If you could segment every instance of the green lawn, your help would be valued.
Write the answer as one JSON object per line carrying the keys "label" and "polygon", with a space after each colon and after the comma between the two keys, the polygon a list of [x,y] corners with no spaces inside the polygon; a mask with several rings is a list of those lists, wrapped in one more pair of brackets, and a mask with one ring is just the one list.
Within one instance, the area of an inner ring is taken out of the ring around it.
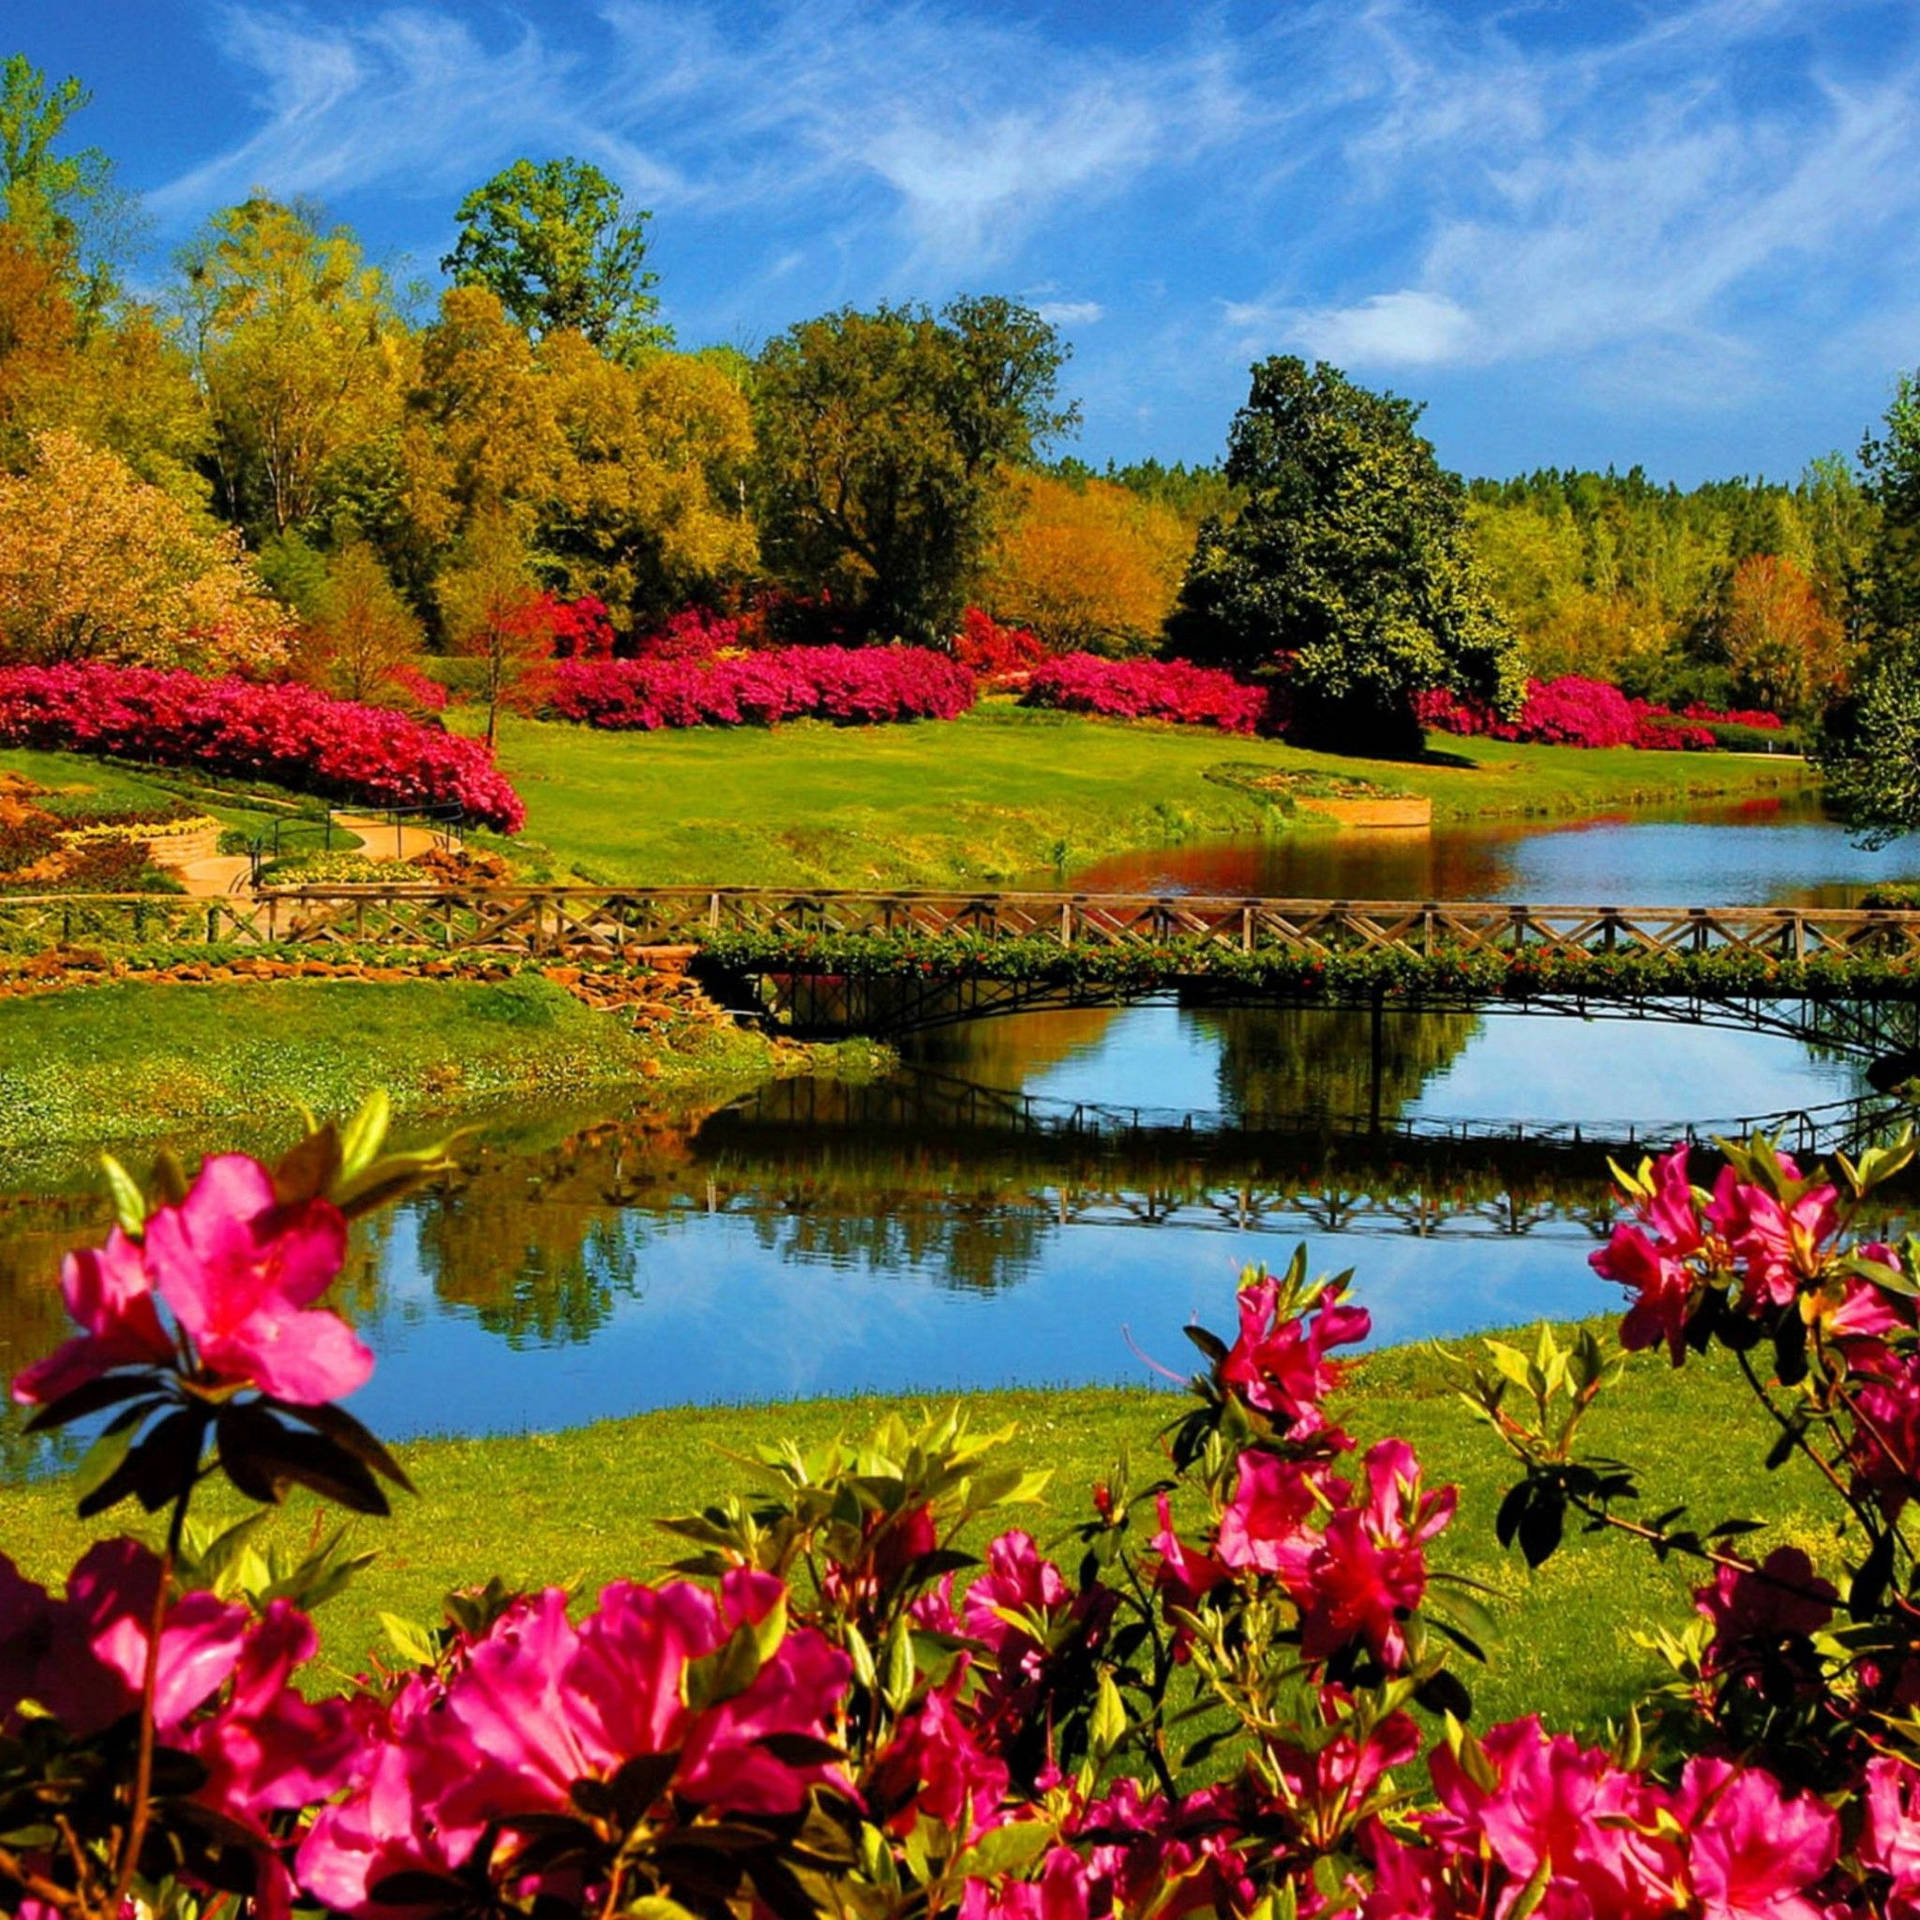
{"label": "green lawn", "polygon": [[1222,765],[1363,778],[1432,797],[1439,820],[1595,813],[1630,804],[1803,788],[1811,775],[1793,758],[1529,747],[1457,739],[1440,743],[1469,766],[1360,761],[1190,728],[1114,723],[989,705],[957,721],[847,730],[813,722],[777,728],[623,734],[523,721],[503,722],[500,758],[529,805],[520,853],[555,879],[664,884],[892,884],[1003,880],[1210,833],[1310,830],[1310,816],[1288,814],[1253,793],[1205,777]]}
{"label": "green lawn", "polygon": [[385,1087],[402,1112],[442,1111],[506,1097],[557,1098],[641,1081],[664,1093],[707,1081],[758,1079],[774,1069],[768,1041],[737,1029],[703,1029],[669,1051],[634,1034],[619,1014],[596,1012],[541,978],[525,976],[499,983],[310,981],[210,985],[125,983],[0,1002],[0,1149],[149,1136],[181,1124],[293,1117],[303,1105],[318,1113],[350,1113],[373,1087]]}
{"label": "green lawn", "polygon": [[[400,1450],[420,1496],[401,1500],[393,1519],[358,1523],[358,1543],[380,1549],[380,1561],[322,1613],[328,1658],[348,1670],[376,1638],[378,1610],[431,1618],[445,1589],[496,1572],[517,1585],[577,1579],[589,1592],[613,1577],[654,1574],[678,1549],[649,1522],[696,1506],[742,1484],[723,1452],[792,1434],[809,1445],[871,1424],[891,1402],[865,1400],[746,1408],[680,1409],[553,1434],[493,1440],[426,1442]],[[1475,1687],[1483,1712],[1499,1717],[1539,1709],[1558,1725],[1592,1727],[1621,1712],[1655,1674],[1632,1631],[1686,1618],[1690,1575],[1620,1538],[1575,1535],[1537,1575],[1495,1545],[1491,1518],[1508,1479],[1495,1441],[1456,1401],[1431,1355],[1408,1348],[1370,1358],[1340,1403],[1362,1442],[1399,1432],[1416,1444],[1431,1480],[1452,1479],[1463,1489],[1460,1519],[1434,1550],[1434,1563],[1493,1583],[1501,1637]],[[1647,1516],[1685,1500],[1698,1521],[1764,1516],[1771,1526],[1753,1545],[1791,1541],[1826,1559],[1835,1545],[1816,1486],[1796,1465],[1770,1477],[1759,1468],[1767,1443],[1743,1408],[1744,1389],[1724,1360],[1673,1374],[1660,1359],[1641,1355],[1591,1427],[1591,1445],[1643,1466]],[[1088,1485],[1125,1447],[1144,1481],[1157,1457],[1159,1429],[1182,1403],[1171,1393],[1077,1389],[979,1394],[968,1401],[977,1423],[1019,1422],[1011,1453],[1056,1475],[1048,1506],[1028,1523],[1044,1543],[1081,1514]],[[0,1490],[0,1540],[28,1573],[52,1579],[106,1522],[73,1522],[68,1489],[57,1480]],[[273,1523],[283,1538],[308,1538],[313,1512],[298,1502]]]}

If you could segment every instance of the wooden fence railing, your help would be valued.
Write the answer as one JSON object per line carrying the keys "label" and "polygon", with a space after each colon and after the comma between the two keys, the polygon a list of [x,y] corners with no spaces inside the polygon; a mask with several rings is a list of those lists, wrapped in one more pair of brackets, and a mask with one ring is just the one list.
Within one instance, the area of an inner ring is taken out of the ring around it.
{"label": "wooden fence railing", "polygon": [[559,887],[442,888],[371,886],[275,890],[211,901],[164,895],[0,896],[0,950],[20,952],[63,946],[342,945],[436,952],[475,949],[540,956],[624,957],[649,946],[702,943],[716,935],[964,935],[981,942],[1042,940],[1067,947],[1190,946],[1325,953],[1674,954],[1736,949],[1787,961],[1833,957],[1920,958],[1920,911],[1833,908],[1564,906],[1474,902],[1341,901],[1102,893]]}

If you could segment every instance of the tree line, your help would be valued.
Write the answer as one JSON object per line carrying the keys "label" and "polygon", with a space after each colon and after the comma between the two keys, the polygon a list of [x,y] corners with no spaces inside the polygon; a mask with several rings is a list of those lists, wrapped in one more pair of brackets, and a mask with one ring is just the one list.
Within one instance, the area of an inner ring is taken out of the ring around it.
{"label": "tree line", "polygon": [[88,96],[13,55],[0,69],[0,652],[11,658],[133,657],[201,667],[290,665],[357,695],[403,658],[467,646],[495,663],[525,638],[527,604],[600,607],[616,644],[631,644],[690,606],[780,639],[949,641],[969,601],[1059,647],[1122,654],[1165,650],[1250,671],[1291,670],[1302,730],[1383,750],[1411,745],[1410,692],[1439,685],[1510,708],[1533,675],[1586,674],[1671,705],[1739,702],[1856,729],[1883,659],[1915,626],[1911,387],[1858,458],[1816,460],[1794,484],[1733,480],[1682,491],[1644,476],[1560,471],[1468,484],[1441,468],[1412,402],[1286,355],[1259,364],[1220,466],[1089,466],[1060,452],[1079,415],[1061,388],[1069,350],[1038,313],[996,293],[839,311],[794,323],[754,353],[676,343],[649,262],[649,215],[584,161],[520,159],[457,205],[443,291],[430,301],[311,204],[257,194],[213,214],[154,288],[131,292],[117,276],[137,214],[105,156],[68,139]]}

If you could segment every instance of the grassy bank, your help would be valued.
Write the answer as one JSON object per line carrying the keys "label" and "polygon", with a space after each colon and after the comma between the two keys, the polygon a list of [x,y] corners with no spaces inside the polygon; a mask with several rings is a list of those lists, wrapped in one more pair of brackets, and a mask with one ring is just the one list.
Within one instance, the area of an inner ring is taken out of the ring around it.
{"label": "grassy bank", "polygon": [[668,1039],[642,1037],[617,1014],[593,1011],[542,978],[523,976],[504,983],[309,981],[222,985],[118,984],[0,1002],[0,1148],[147,1137],[185,1124],[352,1110],[374,1087],[385,1087],[403,1114],[437,1113],[501,1099],[561,1098],[644,1083],[651,1095],[687,1094],[838,1059],[838,1050],[794,1048],[730,1026],[699,1026]]}
{"label": "grassy bank", "polygon": [[781,728],[622,734],[523,721],[504,724],[500,757],[529,805],[521,853],[555,878],[704,884],[933,884],[1001,880],[1212,833],[1313,830],[1311,814],[1218,778],[1222,771],[1291,775],[1303,782],[1358,778],[1432,798],[1436,820],[1590,814],[1634,804],[1761,794],[1808,785],[1805,764],[1788,758],[1512,746],[1480,739],[1441,742],[1453,764],[1409,764],[1337,757],[1195,729],[1125,724],[991,706],[953,722],[846,730],[809,722]]}
{"label": "grassy bank", "polygon": [[[389,1520],[359,1523],[357,1543],[380,1550],[377,1565],[322,1613],[327,1658],[348,1670],[377,1637],[379,1610],[430,1618],[446,1588],[497,1572],[515,1585],[577,1580],[589,1592],[613,1577],[655,1573],[678,1551],[649,1521],[696,1507],[744,1484],[725,1454],[793,1434],[809,1446],[872,1423],[891,1402],[862,1401],[662,1412],[552,1435],[414,1444],[400,1452],[420,1491]],[[1398,1432],[1415,1442],[1431,1479],[1455,1480],[1462,1488],[1461,1518],[1435,1549],[1434,1563],[1490,1582],[1501,1636],[1475,1686],[1483,1712],[1498,1717],[1538,1709],[1559,1725],[1598,1727],[1656,1676],[1632,1633],[1687,1617],[1689,1573],[1617,1537],[1573,1537],[1538,1574],[1497,1548],[1491,1522],[1508,1474],[1494,1439],[1456,1401],[1432,1356],[1407,1348],[1369,1358],[1342,1397],[1344,1416],[1363,1441]],[[1680,1375],[1644,1355],[1591,1427],[1591,1446],[1642,1465],[1648,1514],[1685,1500],[1697,1520],[1769,1516],[1759,1549],[1790,1540],[1821,1556],[1832,1544],[1812,1477],[1761,1471],[1766,1441],[1745,1413],[1742,1388],[1729,1365],[1693,1363]],[[968,1402],[978,1423],[1018,1422],[1010,1457],[1055,1470],[1049,1504],[1027,1522],[1044,1543],[1082,1514],[1088,1485],[1125,1449],[1143,1482],[1159,1460],[1157,1433],[1182,1402],[1166,1392],[1083,1390],[981,1393]],[[71,1491],[58,1480],[0,1491],[0,1539],[30,1574],[56,1578],[92,1531],[70,1519]],[[282,1538],[305,1540],[313,1515],[297,1503],[273,1523]]]}

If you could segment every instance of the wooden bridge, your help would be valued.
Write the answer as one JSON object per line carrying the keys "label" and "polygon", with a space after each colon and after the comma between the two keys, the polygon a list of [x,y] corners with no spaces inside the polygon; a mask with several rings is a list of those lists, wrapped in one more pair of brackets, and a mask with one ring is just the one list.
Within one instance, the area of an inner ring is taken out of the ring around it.
{"label": "wooden bridge", "polygon": [[1039,1006],[1110,1004],[1174,991],[1214,1004],[1302,1004],[1416,1011],[1507,1005],[1593,1017],[1667,1018],[1764,1028],[1874,1056],[1911,1046],[1920,998],[1920,911],[1804,907],[1644,907],[1425,901],[1318,900],[1133,893],[755,888],[453,887],[365,885],[279,889],[212,902],[157,895],[74,895],[0,898],[0,954],[73,947],[346,949],[385,956],[515,956],[555,962],[642,964],[662,946],[699,949],[716,976],[808,1032],[893,1032]]}

